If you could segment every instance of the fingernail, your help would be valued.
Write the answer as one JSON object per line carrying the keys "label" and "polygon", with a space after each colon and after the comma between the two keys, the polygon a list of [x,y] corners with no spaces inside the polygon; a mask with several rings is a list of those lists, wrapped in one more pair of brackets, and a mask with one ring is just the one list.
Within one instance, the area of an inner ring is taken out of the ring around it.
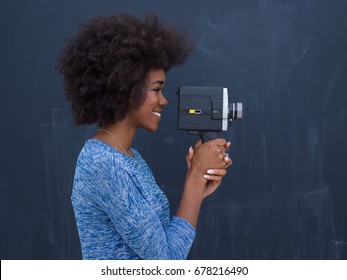
{"label": "fingernail", "polygon": [[189,151],[193,150],[193,147],[191,145],[189,148]]}
{"label": "fingernail", "polygon": [[210,180],[211,177],[208,175],[204,175],[204,177],[206,180]]}
{"label": "fingernail", "polygon": [[231,144],[230,140],[229,142],[228,140],[227,145],[230,146]]}
{"label": "fingernail", "polygon": [[228,162],[229,161],[229,157],[224,157],[224,161]]}
{"label": "fingernail", "polygon": [[207,169],[207,174],[215,174],[215,171],[213,169],[209,169],[208,171]]}

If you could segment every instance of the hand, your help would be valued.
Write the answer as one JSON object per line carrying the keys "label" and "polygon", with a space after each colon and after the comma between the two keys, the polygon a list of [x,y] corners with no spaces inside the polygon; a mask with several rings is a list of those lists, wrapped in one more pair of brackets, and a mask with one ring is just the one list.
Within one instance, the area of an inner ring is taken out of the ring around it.
{"label": "hand", "polygon": [[[223,159],[226,165],[222,168],[213,168],[206,170],[206,174],[203,175],[206,180],[207,180],[204,191],[203,198],[207,197],[211,194],[221,185],[222,179],[226,174],[226,168],[230,166],[232,164],[232,160],[230,158],[227,153],[226,153],[230,146],[230,142],[228,142],[224,144],[224,149],[220,149],[220,152],[223,152]],[[192,165],[192,161],[194,154],[195,150],[199,148],[202,144],[201,140],[200,140],[196,143],[195,148],[190,148],[187,156],[186,157],[187,166],[189,171]]]}
{"label": "hand", "polygon": [[[230,141],[229,143],[228,141],[225,146],[225,155],[224,160],[226,164],[226,166],[225,168],[229,167],[232,163],[232,161],[228,154],[226,153],[231,145]],[[191,162],[194,154],[194,148],[192,147],[190,147],[188,153],[188,154],[186,157],[187,168],[189,172],[189,170],[191,166]],[[196,143],[195,148],[195,149],[202,145],[202,143],[201,139]],[[213,176],[211,176],[211,177],[213,181]],[[223,169],[217,169],[220,170],[225,170]],[[215,174],[219,175],[218,172]]]}

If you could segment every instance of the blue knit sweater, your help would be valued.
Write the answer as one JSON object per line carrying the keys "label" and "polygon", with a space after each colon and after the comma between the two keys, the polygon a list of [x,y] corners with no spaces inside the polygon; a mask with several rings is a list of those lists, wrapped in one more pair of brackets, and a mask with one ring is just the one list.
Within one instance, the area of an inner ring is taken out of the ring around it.
{"label": "blue knit sweater", "polygon": [[149,167],[141,156],[136,150],[131,149],[136,158],[132,158],[117,151],[107,144],[91,138],[85,144],[78,158],[75,174],[73,189],[71,197],[80,239],[83,259],[186,259],[195,236],[195,229],[186,221],[176,216],[170,217],[168,200],[156,183]]}

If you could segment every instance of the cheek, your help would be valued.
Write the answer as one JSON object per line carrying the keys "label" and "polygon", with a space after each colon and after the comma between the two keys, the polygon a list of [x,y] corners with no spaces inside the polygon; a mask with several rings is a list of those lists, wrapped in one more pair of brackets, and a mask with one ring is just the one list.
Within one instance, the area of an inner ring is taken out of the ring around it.
{"label": "cheek", "polygon": [[157,98],[154,96],[150,94],[146,97],[146,98],[143,104],[144,105],[147,107],[151,107],[155,106],[158,102]]}

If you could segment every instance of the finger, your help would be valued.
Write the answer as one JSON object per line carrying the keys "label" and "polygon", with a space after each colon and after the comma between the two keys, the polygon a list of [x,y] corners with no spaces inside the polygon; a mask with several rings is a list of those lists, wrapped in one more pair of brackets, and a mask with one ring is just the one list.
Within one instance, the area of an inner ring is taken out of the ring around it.
{"label": "finger", "polygon": [[223,158],[225,162],[225,163],[229,163],[231,161],[230,157],[228,153],[224,153],[224,158]]}
{"label": "finger", "polygon": [[224,146],[219,146],[219,152],[223,154],[223,156],[226,152],[226,147]]}
{"label": "finger", "polygon": [[225,148],[226,146],[226,151],[230,148],[231,144],[231,142],[229,141],[227,142]]}
{"label": "finger", "polygon": [[213,175],[205,174],[204,177],[206,180],[218,182],[222,181],[222,177],[217,175]]}
{"label": "finger", "polygon": [[187,159],[187,160],[191,161],[192,158],[194,154],[194,150],[193,147],[190,147],[188,152]]}
{"label": "finger", "polygon": [[221,138],[217,138],[209,141],[211,141],[211,143],[213,143],[219,146],[224,146],[228,143],[227,142],[225,139]]}
{"label": "finger", "polygon": [[202,145],[202,139],[200,138],[196,143],[194,147],[194,149],[196,149],[200,146]]}
{"label": "finger", "polygon": [[209,175],[213,175],[224,176],[228,173],[227,172],[225,169],[210,169],[205,172]]}
{"label": "finger", "polygon": [[226,168],[232,165],[232,161],[230,157],[229,156],[225,156],[224,159],[225,164],[226,162],[226,167],[224,168]]}
{"label": "finger", "polygon": [[188,155],[186,157],[186,161],[188,169],[190,169],[191,165],[191,161],[194,154],[194,149],[191,147],[190,146],[188,153]]}

